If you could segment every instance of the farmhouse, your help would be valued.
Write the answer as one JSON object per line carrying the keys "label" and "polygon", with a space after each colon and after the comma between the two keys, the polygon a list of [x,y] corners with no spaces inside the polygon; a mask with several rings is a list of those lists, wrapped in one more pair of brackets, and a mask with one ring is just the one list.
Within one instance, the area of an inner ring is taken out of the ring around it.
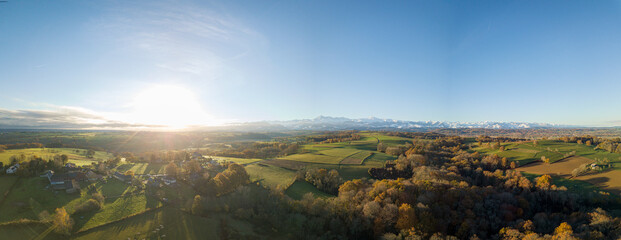
{"label": "farmhouse", "polygon": [[191,157],[194,160],[202,160],[204,159],[203,155],[197,152],[194,152]]}
{"label": "farmhouse", "polygon": [[103,176],[96,173],[92,171],[88,171],[85,175],[86,175],[87,180],[93,182],[100,180],[104,177]]}
{"label": "farmhouse", "polygon": [[80,188],[78,181],[82,180],[82,181],[86,179],[83,173],[75,172],[70,173],[48,175],[48,179],[51,185],[53,190],[64,190],[68,193],[72,193],[78,191]]}
{"label": "farmhouse", "polygon": [[117,172],[114,173],[113,176],[114,177],[119,180],[124,182],[128,182],[131,181],[132,177],[133,176],[129,175],[123,174],[117,171]]}
{"label": "farmhouse", "polygon": [[162,181],[167,185],[168,185],[176,183],[176,179],[172,177],[168,176],[166,176],[162,178]]}
{"label": "farmhouse", "polygon": [[40,177],[45,177],[49,179],[50,177],[54,175],[54,171],[50,170],[46,170],[45,172],[40,175]]}
{"label": "farmhouse", "polygon": [[6,172],[8,174],[12,174],[16,172],[17,172],[18,168],[19,168],[19,164],[16,164],[12,166],[7,169]]}
{"label": "farmhouse", "polygon": [[64,167],[66,168],[73,169],[77,168],[77,165],[74,163],[66,163]]}

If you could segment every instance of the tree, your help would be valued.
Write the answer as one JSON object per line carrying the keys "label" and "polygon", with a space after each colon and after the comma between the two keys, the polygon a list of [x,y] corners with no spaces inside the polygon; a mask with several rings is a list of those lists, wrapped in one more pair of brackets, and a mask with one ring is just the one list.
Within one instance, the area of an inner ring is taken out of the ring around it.
{"label": "tree", "polygon": [[573,231],[571,225],[570,226],[567,222],[563,222],[554,230],[555,235],[559,235],[565,233],[573,234]]}
{"label": "tree", "polygon": [[397,220],[396,227],[401,230],[406,230],[411,228],[414,227],[416,219],[415,211],[412,207],[412,206],[406,203],[403,203],[399,208],[399,216]]}
{"label": "tree", "polygon": [[545,156],[542,156],[541,159],[544,163],[550,163],[550,159]]}
{"label": "tree", "polygon": [[549,188],[551,184],[551,176],[546,174],[541,176],[537,178],[536,179],[536,187],[542,189],[549,189]]}
{"label": "tree", "polygon": [[196,195],[193,201],[191,210],[192,214],[197,215],[201,215],[203,211],[202,200],[201,196],[200,195]]}
{"label": "tree", "polygon": [[200,162],[199,164],[196,160],[192,160],[183,165],[184,169],[187,174],[198,173],[201,169]]}
{"label": "tree", "polygon": [[170,162],[166,167],[165,171],[169,176],[177,178],[176,177],[178,176],[179,170],[177,166],[174,162]]}
{"label": "tree", "polygon": [[95,154],[95,151],[91,149],[89,149],[86,153],[86,157],[89,158],[93,158]]}
{"label": "tree", "polygon": [[69,160],[67,155],[63,154],[59,156],[61,157],[60,158],[62,162],[62,165],[65,165],[68,161]]}
{"label": "tree", "polygon": [[53,223],[55,227],[54,231],[60,234],[69,235],[70,235],[71,231],[72,228],[74,223],[70,216],[67,212],[63,206],[62,208],[58,208],[54,211],[56,211],[56,215],[54,217]]}

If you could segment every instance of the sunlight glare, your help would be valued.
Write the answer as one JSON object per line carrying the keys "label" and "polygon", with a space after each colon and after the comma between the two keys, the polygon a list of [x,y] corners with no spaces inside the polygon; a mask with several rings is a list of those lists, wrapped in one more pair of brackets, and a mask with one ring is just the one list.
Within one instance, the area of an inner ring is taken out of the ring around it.
{"label": "sunlight glare", "polygon": [[129,107],[133,107],[132,122],[161,125],[176,129],[183,128],[192,125],[203,125],[209,121],[209,118],[202,108],[197,97],[192,91],[178,86],[164,85],[158,85],[147,89],[137,94]]}

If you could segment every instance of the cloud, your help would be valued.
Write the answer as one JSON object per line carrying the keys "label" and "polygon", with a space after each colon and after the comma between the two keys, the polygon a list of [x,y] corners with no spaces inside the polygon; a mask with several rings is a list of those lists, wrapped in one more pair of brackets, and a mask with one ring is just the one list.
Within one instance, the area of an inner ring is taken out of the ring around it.
{"label": "cloud", "polygon": [[9,129],[25,128],[32,129],[102,129],[119,130],[145,128],[160,128],[164,126],[139,124],[133,124],[110,119],[100,114],[86,109],[74,107],[68,107],[64,106],[51,110],[14,110],[0,109],[0,128]]}
{"label": "cloud", "polygon": [[130,51],[136,50],[147,56],[154,66],[163,69],[174,72],[216,78],[227,66],[226,62],[244,55],[260,44],[265,43],[263,36],[247,27],[232,17],[204,6],[181,4],[174,2],[149,2],[136,5],[131,4],[111,12],[95,22],[95,26],[106,36],[113,38]]}

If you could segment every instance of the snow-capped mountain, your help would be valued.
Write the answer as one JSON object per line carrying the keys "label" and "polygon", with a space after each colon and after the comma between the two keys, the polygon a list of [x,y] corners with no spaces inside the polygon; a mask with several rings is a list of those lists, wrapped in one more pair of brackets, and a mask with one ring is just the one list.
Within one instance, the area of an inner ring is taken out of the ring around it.
{"label": "snow-capped mountain", "polygon": [[284,121],[275,121],[253,122],[230,125],[240,130],[256,131],[261,130],[265,131],[276,130],[407,130],[437,129],[440,128],[475,128],[498,129],[516,129],[539,128],[550,128],[569,127],[556,124],[540,123],[512,122],[493,122],[489,121],[477,122],[454,122],[432,121],[409,121],[377,118],[375,117],[354,119],[339,117],[320,116],[312,119],[304,119]]}

